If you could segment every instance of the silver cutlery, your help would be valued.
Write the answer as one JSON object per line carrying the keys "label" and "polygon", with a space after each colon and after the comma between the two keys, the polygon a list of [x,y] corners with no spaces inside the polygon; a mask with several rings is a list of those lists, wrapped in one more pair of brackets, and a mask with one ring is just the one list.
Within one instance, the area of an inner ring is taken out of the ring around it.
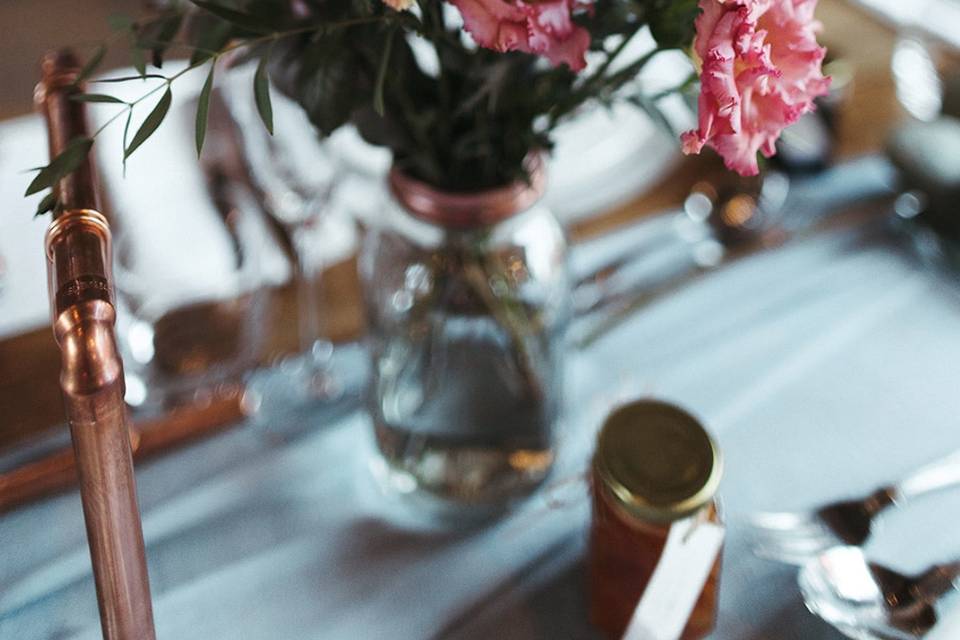
{"label": "silver cutlery", "polygon": [[884,566],[867,561],[859,547],[846,546],[833,548],[809,560],[798,574],[798,583],[807,608],[849,637],[859,640],[913,639],[922,637],[933,628],[937,621],[935,605],[940,597],[951,591],[959,588],[960,562],[932,566],[920,574],[912,576],[904,575]]}
{"label": "silver cutlery", "polygon": [[960,485],[960,449],[943,458],[919,469],[893,484],[882,487],[867,496],[831,503],[810,511],[800,512],[764,512],[751,515],[748,519],[754,550],[760,556],[792,564],[804,564],[809,558],[836,546],[863,544],[869,537],[877,516],[887,509],[928,494]]}
{"label": "silver cutlery", "polygon": [[[759,191],[721,186],[720,191],[692,191],[677,216],[691,225],[702,227],[703,233],[690,238],[665,238],[665,248],[657,251],[635,250],[630,257],[619,256],[603,267],[588,271],[577,279],[575,294],[577,318],[572,337],[573,344],[584,349],[640,310],[663,296],[741,259],[853,222],[862,222],[865,207],[876,217],[882,217],[889,208],[888,200],[894,192],[895,170],[884,157],[870,156],[840,164],[817,175],[789,181],[781,174],[770,172]],[[661,269],[652,279],[650,263],[660,259],[666,252],[677,258],[668,270]]]}

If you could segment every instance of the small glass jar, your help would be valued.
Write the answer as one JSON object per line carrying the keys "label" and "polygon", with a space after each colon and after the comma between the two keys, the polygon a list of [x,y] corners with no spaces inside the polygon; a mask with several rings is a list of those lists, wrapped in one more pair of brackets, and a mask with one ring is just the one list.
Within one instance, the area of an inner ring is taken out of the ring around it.
{"label": "small glass jar", "polygon": [[[655,401],[638,401],[620,408],[608,418],[600,433],[591,476],[593,507],[589,557],[590,609],[592,623],[612,639],[622,637],[660,559],[672,524],[682,519],[697,518],[720,524],[720,517],[715,498],[722,471],[721,458],[716,444],[694,417],[672,405]],[[680,640],[696,640],[706,637],[715,627],[721,557],[719,553]]]}
{"label": "small glass jar", "polygon": [[367,313],[369,353],[372,361],[371,414],[379,456],[373,469],[391,492],[413,496],[419,509],[457,518],[492,515],[532,491],[546,478],[554,458],[555,431],[560,413],[565,330],[569,319],[569,285],[566,262],[567,248],[564,231],[541,199],[544,183],[542,160],[532,155],[528,168],[530,179],[483,192],[466,193],[442,192],[395,169],[388,176],[392,200],[364,241],[359,261]]}

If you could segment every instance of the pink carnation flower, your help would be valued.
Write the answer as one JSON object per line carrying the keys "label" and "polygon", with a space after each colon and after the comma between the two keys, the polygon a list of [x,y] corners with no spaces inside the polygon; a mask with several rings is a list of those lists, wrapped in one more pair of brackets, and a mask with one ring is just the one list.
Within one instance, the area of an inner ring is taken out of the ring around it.
{"label": "pink carnation flower", "polygon": [[585,53],[590,43],[590,36],[587,30],[575,24],[572,19],[573,10],[589,6],[582,0],[450,0],[459,10],[463,17],[465,27],[479,46],[502,52],[511,51],[521,51],[545,56],[554,65],[566,64],[574,71],[581,71],[586,66]]}
{"label": "pink carnation flower", "polygon": [[821,66],[825,51],[815,40],[820,24],[813,18],[817,0],[699,0],[702,12],[697,19],[694,51],[702,65],[699,104],[699,128],[682,135],[684,153],[698,153],[704,145],[712,146],[721,156],[727,167],[743,175],[755,175],[759,172],[756,157],[758,150],[768,157],[775,153],[775,143],[783,129],[814,108],[813,99],[828,92],[830,80],[822,75]]}
{"label": "pink carnation flower", "polygon": [[397,11],[404,11],[409,9],[414,5],[415,0],[383,0],[386,5]]}

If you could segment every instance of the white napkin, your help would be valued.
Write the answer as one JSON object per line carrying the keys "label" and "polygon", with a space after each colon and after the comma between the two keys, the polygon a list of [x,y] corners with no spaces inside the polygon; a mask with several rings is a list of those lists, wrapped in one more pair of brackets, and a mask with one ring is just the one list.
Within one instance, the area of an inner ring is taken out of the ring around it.
{"label": "white napkin", "polygon": [[960,606],[954,606],[946,612],[934,628],[927,636],[925,640],[955,640],[960,637]]}
{"label": "white napkin", "polygon": [[0,233],[0,256],[6,264],[6,275],[0,283],[0,339],[48,323],[48,301],[43,240],[49,217],[34,219],[33,214],[41,197],[41,193],[24,199],[23,192],[36,174],[25,169],[47,164],[47,144],[42,118],[32,115],[0,123],[0,201],[3,205]]}
{"label": "white napkin", "polygon": [[[173,99],[169,112],[159,129],[130,156],[124,176],[122,165],[123,115],[103,130],[94,147],[102,184],[117,223],[118,251],[123,251],[127,270],[138,279],[136,283],[128,282],[118,273],[118,288],[134,287],[140,291],[149,289],[153,304],[162,307],[198,299],[217,298],[236,294],[238,288],[251,288],[263,282],[282,282],[290,272],[275,247],[266,239],[255,248],[258,260],[256,272],[240,283],[233,242],[227,227],[208,194],[194,146],[195,100],[205,78],[205,68],[188,72],[172,84]],[[155,86],[162,85],[163,80],[146,80],[106,85],[91,84],[87,91],[108,93],[125,100],[134,100]],[[161,89],[136,108],[128,141],[163,94]],[[101,126],[122,107],[97,104],[90,110],[94,127]],[[183,63],[168,62],[162,71],[169,76],[183,68]],[[118,70],[108,74],[113,77],[135,73],[131,70]]]}

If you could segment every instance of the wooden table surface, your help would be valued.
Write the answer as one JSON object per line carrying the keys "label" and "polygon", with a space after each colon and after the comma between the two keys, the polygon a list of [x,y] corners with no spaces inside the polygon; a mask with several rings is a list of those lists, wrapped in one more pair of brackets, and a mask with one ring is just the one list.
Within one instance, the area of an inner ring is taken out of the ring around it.
{"label": "wooden table surface", "polygon": [[[889,68],[894,34],[863,11],[840,0],[821,0],[819,14],[824,26],[822,40],[829,48],[833,57],[846,59],[852,67],[854,76],[852,95],[840,111],[838,159],[849,158],[880,150],[889,129],[902,115],[895,99]],[[58,382],[60,358],[49,327],[40,328],[0,341],[0,450],[44,429],[64,422]],[[612,211],[576,224],[571,231],[574,240],[604,233],[643,217],[678,205],[689,192],[691,186],[707,174],[722,169],[714,156],[685,158],[655,189]],[[362,333],[362,319],[354,263],[348,261],[335,266],[328,272],[324,289],[329,311],[328,332],[335,340],[351,340]],[[272,330],[264,358],[269,359],[278,353],[291,352],[297,343],[294,328],[295,300],[288,288],[277,291]],[[16,1],[0,6],[0,24],[4,24],[9,11],[21,11],[16,23],[26,30],[32,24],[23,14],[59,3]],[[9,117],[29,110],[29,102],[0,101],[0,116]],[[60,7],[61,15],[78,13],[74,5]],[[63,31],[63,42],[75,41],[72,31]],[[102,2],[93,4],[101,8],[129,3]],[[49,42],[51,27],[44,23],[41,30]],[[100,19],[106,15],[100,10],[91,12]],[[32,42],[21,35],[15,42]],[[0,54],[11,43],[0,44]],[[18,77],[12,85],[24,84]],[[18,75],[23,76],[23,69],[16,68]]]}

